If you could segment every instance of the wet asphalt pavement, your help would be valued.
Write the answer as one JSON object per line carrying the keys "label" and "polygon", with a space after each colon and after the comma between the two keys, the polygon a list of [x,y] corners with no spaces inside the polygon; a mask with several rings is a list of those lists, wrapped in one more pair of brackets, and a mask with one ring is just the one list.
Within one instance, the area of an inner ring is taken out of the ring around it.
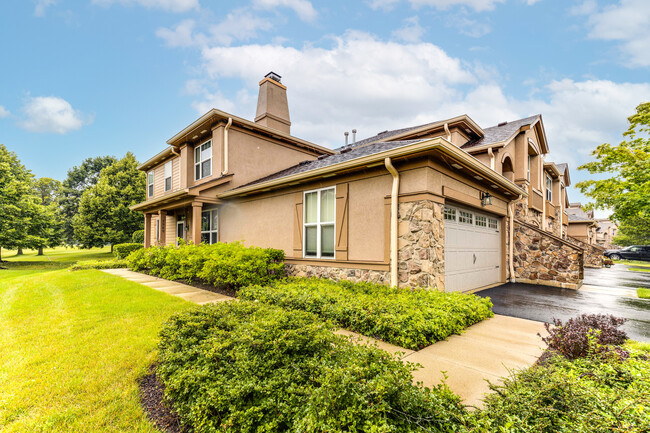
{"label": "wet asphalt pavement", "polygon": [[[498,286],[475,293],[482,297],[490,297],[494,305],[493,311],[497,314],[550,323],[555,318],[564,320],[582,313],[594,313],[611,314],[628,319],[623,327],[631,339],[650,342],[650,300],[545,286],[515,283]],[[594,269],[585,269],[585,284],[614,288],[614,287],[627,288],[650,287],[650,274],[628,271],[624,265],[616,265],[612,268]]]}

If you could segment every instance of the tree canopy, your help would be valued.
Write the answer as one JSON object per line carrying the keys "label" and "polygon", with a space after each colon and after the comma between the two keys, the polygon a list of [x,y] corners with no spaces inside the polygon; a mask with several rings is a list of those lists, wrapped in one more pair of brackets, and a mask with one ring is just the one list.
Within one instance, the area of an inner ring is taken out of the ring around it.
{"label": "tree canopy", "polygon": [[61,204],[64,222],[63,235],[66,243],[71,244],[75,244],[74,229],[72,223],[73,218],[78,212],[80,199],[84,192],[89,188],[97,184],[101,170],[115,163],[118,160],[112,156],[99,156],[85,159],[80,166],[75,166],[68,171],[66,179],[62,183],[62,191]]}
{"label": "tree canopy", "polygon": [[650,232],[637,228],[650,226],[650,102],[639,104],[635,113],[628,118],[629,128],[623,135],[625,139],[617,145],[606,143],[599,145],[592,153],[596,160],[578,167],[592,174],[600,174],[607,175],[602,179],[592,179],[581,182],[576,185],[585,195],[594,200],[588,206],[598,209],[613,209],[612,218],[620,224],[620,235],[615,241],[621,244],[650,243]]}
{"label": "tree canopy", "polygon": [[146,187],[145,182],[145,174],[137,169],[138,163],[133,154],[129,152],[125,157],[102,170],[95,186],[88,187],[82,195],[79,204],[78,212],[73,219],[74,236],[83,247],[89,247],[102,246],[108,243],[112,245],[130,241],[133,232],[142,229],[144,224],[142,215],[129,209],[129,207],[144,200]]}

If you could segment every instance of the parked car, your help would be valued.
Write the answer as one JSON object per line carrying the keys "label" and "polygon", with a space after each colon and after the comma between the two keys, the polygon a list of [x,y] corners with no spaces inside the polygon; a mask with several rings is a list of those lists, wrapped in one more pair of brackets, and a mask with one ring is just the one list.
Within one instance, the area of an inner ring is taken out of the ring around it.
{"label": "parked car", "polygon": [[606,250],[604,253],[605,256],[613,260],[619,260],[623,259],[627,260],[631,260],[650,261],[650,246],[633,245],[620,249],[614,249]]}

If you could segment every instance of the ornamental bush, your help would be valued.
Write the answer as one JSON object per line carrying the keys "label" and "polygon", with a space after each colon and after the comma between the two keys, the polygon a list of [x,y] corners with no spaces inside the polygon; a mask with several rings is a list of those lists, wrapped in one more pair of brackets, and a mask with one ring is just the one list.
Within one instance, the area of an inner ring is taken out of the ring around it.
{"label": "ornamental bush", "polygon": [[335,323],[344,328],[409,349],[418,350],[451,335],[460,333],[469,326],[493,316],[491,301],[474,295],[458,293],[448,293],[422,289],[398,289],[383,285],[368,283],[337,282],[321,279],[305,279],[291,278],[270,286],[257,285],[241,289],[237,295],[242,299],[260,301],[290,309],[310,312]]}
{"label": "ornamental bush", "polygon": [[120,244],[116,244],[113,248],[114,254],[118,259],[124,259],[132,252],[143,248],[143,244],[139,243],[124,243]]}
{"label": "ornamental bush", "polygon": [[[610,346],[622,345],[628,337],[625,331],[619,329],[627,320],[612,315],[596,314],[583,314],[568,320],[564,323],[558,319],[554,319],[553,325],[545,324],[546,331],[550,334],[542,339],[550,349],[554,350],[569,359],[573,359],[613,350]],[[619,354],[624,356],[625,352],[619,349]]]}
{"label": "ornamental bush", "polygon": [[162,247],[152,247],[133,252],[127,259],[130,267],[135,271],[146,271],[153,275],[172,280],[201,281],[220,287],[236,289],[243,286],[254,284],[268,284],[284,276],[284,252],[280,250],[251,247],[245,247],[240,242],[230,243],[204,244],[198,245],[181,243],[178,247],[173,245]]}
{"label": "ornamental bush", "polygon": [[375,347],[352,344],[347,338],[333,334],[333,326],[306,312],[292,311],[261,303],[243,301],[208,305],[175,315],[166,323],[161,332],[157,373],[165,387],[166,398],[185,426],[196,432],[422,432],[455,432],[460,430],[467,415],[457,396],[442,385],[431,390],[412,383],[412,366]]}
{"label": "ornamental bush", "polygon": [[127,264],[125,260],[115,259],[111,260],[92,260],[82,261],[78,262],[68,268],[73,271],[92,269],[109,269],[126,268]]}
{"label": "ornamental bush", "polygon": [[132,235],[131,239],[133,243],[138,243],[142,244],[144,243],[145,231],[143,230],[137,230],[132,233]]}

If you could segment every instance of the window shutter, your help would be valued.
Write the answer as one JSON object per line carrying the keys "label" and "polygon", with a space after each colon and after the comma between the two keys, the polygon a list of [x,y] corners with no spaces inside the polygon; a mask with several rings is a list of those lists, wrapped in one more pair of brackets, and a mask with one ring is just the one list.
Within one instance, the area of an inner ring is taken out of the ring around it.
{"label": "window shutter", "polygon": [[294,257],[303,257],[302,247],[303,249],[303,242],[302,238],[303,234],[303,193],[298,191],[295,195],[294,218],[294,228],[293,247]]}
{"label": "window shutter", "polygon": [[336,260],[348,260],[348,225],[349,205],[348,184],[346,183],[336,185],[336,221],[335,225],[336,229]]}

